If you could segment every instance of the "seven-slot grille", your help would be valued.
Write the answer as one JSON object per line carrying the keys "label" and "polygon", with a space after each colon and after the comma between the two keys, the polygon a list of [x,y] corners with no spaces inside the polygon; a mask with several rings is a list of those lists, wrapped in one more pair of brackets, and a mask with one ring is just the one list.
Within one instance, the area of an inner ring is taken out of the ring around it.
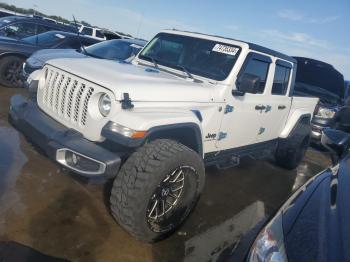
{"label": "seven-slot grille", "polygon": [[42,97],[42,102],[45,107],[60,117],[70,122],[83,128],[86,124],[88,111],[88,104],[95,90],[91,83],[88,82],[69,74],[69,73],[48,68],[48,71]]}

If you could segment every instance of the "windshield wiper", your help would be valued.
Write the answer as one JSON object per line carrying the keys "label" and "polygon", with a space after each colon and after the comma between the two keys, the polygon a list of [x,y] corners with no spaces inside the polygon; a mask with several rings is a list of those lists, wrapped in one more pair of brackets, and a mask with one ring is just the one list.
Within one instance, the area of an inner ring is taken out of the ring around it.
{"label": "windshield wiper", "polygon": [[158,69],[159,69],[158,64],[156,59],[150,56],[141,55],[143,56],[143,57],[148,59],[151,60],[154,65],[155,68]]}
{"label": "windshield wiper", "polygon": [[188,76],[188,78],[192,79],[193,81],[200,82],[204,82],[200,80],[194,78],[193,76],[185,66],[181,65],[176,65],[177,67],[182,69],[182,71],[186,73]]}
{"label": "windshield wiper", "polygon": [[180,68],[181,68],[183,72],[185,72],[188,76],[188,78],[195,80],[192,75],[185,66],[181,65],[175,65]]}

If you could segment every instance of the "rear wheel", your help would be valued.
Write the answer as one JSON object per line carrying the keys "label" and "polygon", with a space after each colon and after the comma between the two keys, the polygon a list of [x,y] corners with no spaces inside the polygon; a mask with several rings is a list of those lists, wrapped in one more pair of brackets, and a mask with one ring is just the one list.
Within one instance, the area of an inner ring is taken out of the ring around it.
{"label": "rear wheel", "polygon": [[183,145],[171,140],[162,139],[156,140],[142,147],[130,157],[122,167],[115,180],[112,189],[110,201],[112,214],[119,224],[123,227],[131,234],[137,238],[144,241],[151,242],[155,241],[165,236],[174,230],[183,222],[195,205],[203,188],[205,174],[203,162],[200,156],[195,152]]}
{"label": "rear wheel", "polygon": [[309,145],[310,139],[309,135],[307,136],[302,139],[298,140],[292,140],[291,138],[283,141],[283,140],[280,141],[277,149],[275,159],[276,159],[276,163],[280,166],[287,169],[295,169],[300,163],[305,155],[306,152]]}
{"label": "rear wheel", "polygon": [[23,58],[16,56],[6,56],[0,60],[0,84],[1,84],[8,87],[23,87],[23,82],[21,77],[22,67],[24,60]]}

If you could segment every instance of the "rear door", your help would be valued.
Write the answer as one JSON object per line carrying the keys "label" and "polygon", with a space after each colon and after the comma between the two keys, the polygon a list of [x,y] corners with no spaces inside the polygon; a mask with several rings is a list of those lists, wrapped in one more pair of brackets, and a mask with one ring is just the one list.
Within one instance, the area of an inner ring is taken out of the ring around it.
{"label": "rear door", "polygon": [[289,91],[291,86],[292,78],[292,70],[293,64],[289,62],[283,60],[277,59],[271,68],[272,73],[271,79],[273,79],[272,85],[266,90],[265,97],[265,104],[266,108],[261,116],[261,129],[257,138],[257,142],[262,142],[272,140],[279,137],[282,130],[285,125],[291,106],[292,99],[289,95]]}

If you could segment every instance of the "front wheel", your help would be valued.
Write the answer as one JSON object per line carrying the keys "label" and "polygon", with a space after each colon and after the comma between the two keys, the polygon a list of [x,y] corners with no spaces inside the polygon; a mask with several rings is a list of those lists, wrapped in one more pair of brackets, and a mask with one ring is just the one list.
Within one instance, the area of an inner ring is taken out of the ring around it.
{"label": "front wheel", "polygon": [[132,154],[122,167],[115,180],[112,189],[110,200],[112,214],[119,224],[135,237],[146,242],[153,242],[160,239],[175,230],[186,218],[195,205],[204,186],[205,174],[204,165],[202,159],[197,153],[185,146],[175,141],[164,139],[159,139],[145,145],[136,152]]}
{"label": "front wheel", "polygon": [[23,82],[21,77],[22,67],[24,60],[23,58],[16,56],[6,56],[0,60],[0,84],[4,85],[4,86],[17,88],[19,87],[23,87]]}

